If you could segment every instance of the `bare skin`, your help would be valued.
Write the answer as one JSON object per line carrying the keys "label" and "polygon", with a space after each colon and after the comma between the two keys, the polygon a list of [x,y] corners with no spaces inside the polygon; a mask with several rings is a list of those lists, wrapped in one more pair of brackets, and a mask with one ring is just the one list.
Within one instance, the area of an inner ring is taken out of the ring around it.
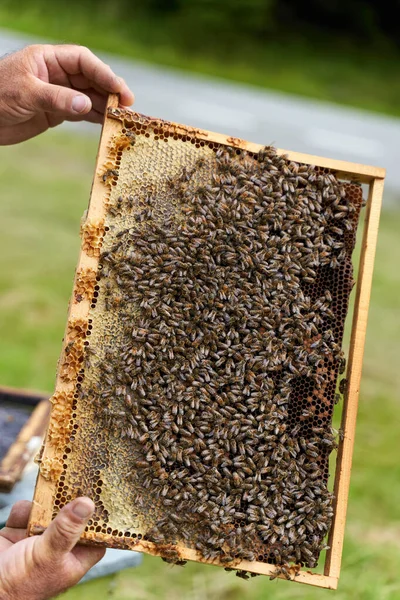
{"label": "bare skin", "polygon": [[[109,67],[85,47],[70,45],[34,45],[0,59],[0,145],[15,144],[33,137],[66,121],[87,121],[95,123],[102,122],[109,92],[120,94],[121,107],[133,104],[134,96],[123,80],[117,77]],[[44,600],[52,598],[78,582],[92,566],[104,556],[105,550],[101,548],[76,546],[94,509],[94,503],[88,498],[78,498],[63,508],[42,536],[26,538],[26,529],[31,506],[30,502],[22,501],[15,504],[5,527],[0,532],[0,600]]]}
{"label": "bare skin", "polygon": [[134,101],[134,97],[124,81],[116,76],[108,66],[85,47],[72,45],[33,45],[0,59],[0,145],[14,144],[26,140],[60,124],[64,121],[79,121],[84,120],[96,123],[102,122],[108,94],[111,92],[120,94],[121,106],[130,106]]}
{"label": "bare skin", "polygon": [[43,535],[26,538],[26,529],[32,502],[20,501],[14,505],[5,527],[0,532],[0,600],[46,600],[52,598],[61,592],[77,583],[93,565],[103,557],[105,552],[103,548],[76,546],[94,509],[94,503],[88,498],[78,498],[62,509]]}

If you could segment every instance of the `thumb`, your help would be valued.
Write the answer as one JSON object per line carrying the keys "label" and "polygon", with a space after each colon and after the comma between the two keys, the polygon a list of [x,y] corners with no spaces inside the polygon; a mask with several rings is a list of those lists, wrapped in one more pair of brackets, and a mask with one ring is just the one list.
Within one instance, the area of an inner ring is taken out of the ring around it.
{"label": "thumb", "polygon": [[37,81],[35,87],[33,95],[33,103],[35,107],[46,112],[56,112],[66,115],[74,116],[87,114],[91,110],[92,106],[90,98],[84,94],[70,88]]}
{"label": "thumb", "polygon": [[94,503],[88,498],[78,498],[63,508],[49,526],[38,541],[38,547],[40,542],[39,552],[41,552],[44,559],[52,557],[55,559],[71,551],[78,542],[86,526],[88,520],[94,511]]}

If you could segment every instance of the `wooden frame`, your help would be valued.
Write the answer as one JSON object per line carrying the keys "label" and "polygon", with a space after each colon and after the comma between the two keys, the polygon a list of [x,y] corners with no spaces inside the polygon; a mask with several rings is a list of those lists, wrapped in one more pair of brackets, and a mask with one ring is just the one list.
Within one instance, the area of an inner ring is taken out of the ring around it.
{"label": "wooden frame", "polygon": [[6,387],[0,387],[0,400],[8,402],[15,402],[29,406],[35,407],[32,413],[18,435],[15,441],[10,447],[7,453],[0,462],[0,492],[6,492],[10,491],[18,480],[19,480],[26,465],[32,456],[38,449],[46,430],[51,406],[48,400],[49,394],[21,389],[17,389]]}
{"label": "wooden frame", "polygon": [[[343,438],[340,442],[337,460],[334,490],[335,496],[334,519],[329,538],[329,547],[323,573],[300,571],[292,576],[295,581],[325,588],[336,589],[339,577],[345,525],[361,372],[374,260],[385,171],[381,168],[356,164],[278,149],[278,154],[285,154],[289,160],[330,170],[341,179],[352,180],[368,184],[369,189],[357,285],[347,372],[348,384],[342,419]],[[115,135],[121,132],[123,125],[118,119],[119,111],[117,97],[111,95],[102,133],[86,223],[94,223],[104,218],[107,192],[103,182],[104,167],[109,159],[108,150]],[[29,534],[37,534],[42,532],[51,519],[55,488],[53,481],[41,473],[39,477],[29,527]],[[169,123],[164,125],[172,132],[185,132],[205,141],[228,145],[258,153],[263,146],[219,134]],[[157,546],[151,542],[129,538],[112,541],[108,537],[107,545],[135,550],[158,555]],[[87,298],[76,302],[77,277],[75,277],[73,300],[70,305],[68,323],[78,320],[87,320],[91,301]],[[266,563],[241,561],[235,568],[267,575],[273,575],[277,567]],[[98,259],[82,250],[79,258],[77,273],[86,268],[97,270]],[[49,463],[57,459],[57,446],[47,437],[42,458]],[[104,545],[104,535],[87,530],[82,539],[83,543]],[[55,389],[67,398],[74,386],[74,382],[67,383],[61,379],[59,372]],[[205,562],[195,550],[179,547],[180,558]],[[67,400],[64,408],[65,418],[72,413],[72,406]],[[68,342],[68,324],[62,356]]]}

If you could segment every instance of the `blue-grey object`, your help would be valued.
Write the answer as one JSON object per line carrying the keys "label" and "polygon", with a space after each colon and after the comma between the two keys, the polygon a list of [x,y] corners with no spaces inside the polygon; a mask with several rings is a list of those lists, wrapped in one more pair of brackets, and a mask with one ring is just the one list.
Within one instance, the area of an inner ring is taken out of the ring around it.
{"label": "blue-grey object", "polygon": [[[0,527],[3,527],[9,516],[13,504],[19,500],[32,500],[37,476],[38,468],[32,459],[26,466],[23,472],[21,479],[16,483],[11,491],[7,493],[0,493]],[[37,441],[36,449],[40,448],[41,438],[35,438]]]}
{"label": "blue-grey object", "polygon": [[[21,479],[14,487],[10,493],[0,493],[0,528],[4,526],[10,513],[13,504],[19,500],[32,500],[37,476],[38,466],[32,461],[27,464]],[[115,573],[127,568],[138,566],[142,560],[142,554],[126,550],[107,549],[105,556],[99,563],[90,569],[80,582],[81,583],[92,579],[101,577]]]}
{"label": "blue-grey object", "polygon": [[16,439],[22,428],[28,420],[32,411],[32,407],[28,406],[14,406],[11,404],[1,401],[0,408],[0,461],[3,459],[12,444]]}
{"label": "blue-grey object", "polygon": [[88,572],[78,583],[82,583],[92,579],[106,576],[120,571],[124,569],[139,566],[142,561],[142,556],[140,553],[127,550],[107,549],[106,553],[103,559],[93,567]]}

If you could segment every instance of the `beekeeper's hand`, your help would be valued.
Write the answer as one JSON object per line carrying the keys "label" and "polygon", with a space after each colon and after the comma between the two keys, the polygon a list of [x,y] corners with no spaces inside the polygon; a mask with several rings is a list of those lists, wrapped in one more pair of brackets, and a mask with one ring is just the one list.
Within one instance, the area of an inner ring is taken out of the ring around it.
{"label": "beekeeper's hand", "polygon": [[52,598],[78,582],[92,566],[96,564],[104,555],[106,549],[76,545],[94,509],[94,503],[88,498],[78,498],[63,508],[42,535],[26,538],[26,529],[32,502],[20,501],[14,505],[5,527],[0,532],[0,600],[46,600]]}
{"label": "beekeeper's hand", "polygon": [[71,45],[40,45],[29,46],[19,51],[6,56],[0,60],[0,145],[17,143],[33,137],[65,121],[79,121],[84,120],[101,124],[106,104],[107,95],[111,92],[120,94],[120,102],[122,106],[130,106],[135,98],[124,81],[115,75],[109,66],[99,59],[86,47]]}

